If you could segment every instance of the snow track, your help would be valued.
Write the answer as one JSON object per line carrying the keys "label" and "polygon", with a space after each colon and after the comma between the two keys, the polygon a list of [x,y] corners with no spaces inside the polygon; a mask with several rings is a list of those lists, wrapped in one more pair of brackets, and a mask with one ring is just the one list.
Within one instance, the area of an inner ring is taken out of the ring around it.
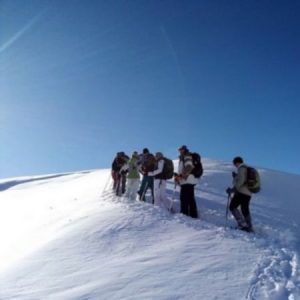
{"label": "snow track", "polygon": [[[216,226],[215,236],[230,238],[239,238],[255,245],[260,251],[260,255],[255,269],[249,282],[249,288],[244,299],[272,299],[276,300],[282,299],[295,300],[300,293],[299,288],[300,284],[299,277],[299,272],[298,255],[296,251],[289,248],[290,239],[285,240],[284,236],[292,235],[289,231],[282,233],[261,224],[258,227],[255,234],[250,234],[238,231],[230,230],[223,230],[223,227],[219,227],[220,221],[213,218],[206,217],[206,222],[196,221],[179,214],[180,215],[174,215],[173,220],[185,226],[192,228],[197,231],[207,229],[211,229]],[[107,192],[108,196],[107,199],[121,203],[127,200],[123,197],[111,197],[111,193]],[[197,195],[197,202],[201,204],[201,192],[198,188]],[[167,194],[172,194],[173,192],[171,183],[169,184]],[[176,211],[179,212],[178,201]],[[221,214],[217,214],[220,219]]]}

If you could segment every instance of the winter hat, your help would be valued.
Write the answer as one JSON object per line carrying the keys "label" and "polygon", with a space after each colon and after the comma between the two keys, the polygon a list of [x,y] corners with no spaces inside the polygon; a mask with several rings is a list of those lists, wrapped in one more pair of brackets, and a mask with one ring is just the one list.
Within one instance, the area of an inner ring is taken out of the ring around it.
{"label": "winter hat", "polygon": [[188,149],[186,145],[183,145],[177,149],[180,151],[183,150],[184,151],[188,151]]}
{"label": "winter hat", "polygon": [[132,157],[138,157],[139,155],[137,151],[135,151],[132,153]]}
{"label": "winter hat", "polygon": [[237,164],[238,163],[242,164],[243,163],[243,159],[240,157],[238,156],[234,158],[232,162],[234,163],[232,164]]}
{"label": "winter hat", "polygon": [[160,152],[156,152],[155,156],[157,157],[155,158],[163,158],[163,154]]}
{"label": "winter hat", "polygon": [[143,150],[143,154],[148,154],[149,152],[148,148],[144,148]]}

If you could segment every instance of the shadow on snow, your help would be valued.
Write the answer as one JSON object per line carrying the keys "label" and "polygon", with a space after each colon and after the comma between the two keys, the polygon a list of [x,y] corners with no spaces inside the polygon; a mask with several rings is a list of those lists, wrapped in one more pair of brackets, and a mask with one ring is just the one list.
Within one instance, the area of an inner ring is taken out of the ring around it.
{"label": "shadow on snow", "polygon": [[[7,190],[14,187],[18,185],[34,182],[38,181],[42,181],[50,179],[58,178],[60,177],[73,175],[78,173],[64,173],[62,174],[50,175],[48,176],[32,178],[22,179],[9,181],[2,183],[0,183],[0,192],[3,191]],[[82,172],[77,172],[80,174],[90,173],[90,171],[84,171]]]}

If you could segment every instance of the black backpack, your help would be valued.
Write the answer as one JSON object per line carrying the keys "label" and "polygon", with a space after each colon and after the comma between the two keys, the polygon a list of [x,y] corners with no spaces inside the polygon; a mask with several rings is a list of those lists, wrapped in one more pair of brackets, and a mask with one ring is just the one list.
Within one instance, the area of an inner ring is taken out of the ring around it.
{"label": "black backpack", "polygon": [[165,179],[172,179],[174,174],[174,165],[172,160],[167,158],[164,158],[164,165],[162,173],[162,178]]}
{"label": "black backpack", "polygon": [[255,168],[247,166],[245,166],[247,169],[247,175],[246,184],[251,193],[257,193],[261,190],[261,186],[260,177],[258,172]]}
{"label": "black backpack", "polygon": [[194,178],[200,178],[203,174],[203,167],[201,161],[201,157],[198,153],[194,152],[195,153],[191,153],[193,165],[194,165],[194,168],[191,173],[192,174],[196,177]]}

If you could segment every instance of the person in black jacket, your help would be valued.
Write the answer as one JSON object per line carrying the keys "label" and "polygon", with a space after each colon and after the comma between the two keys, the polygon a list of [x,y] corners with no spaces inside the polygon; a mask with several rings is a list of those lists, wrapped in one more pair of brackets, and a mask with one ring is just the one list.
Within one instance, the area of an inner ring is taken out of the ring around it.
{"label": "person in black jacket", "polygon": [[115,158],[112,163],[112,172],[113,184],[113,188],[116,192],[117,195],[124,194],[126,189],[126,174],[127,172],[125,167],[129,159],[129,157],[123,152],[118,152]]}

